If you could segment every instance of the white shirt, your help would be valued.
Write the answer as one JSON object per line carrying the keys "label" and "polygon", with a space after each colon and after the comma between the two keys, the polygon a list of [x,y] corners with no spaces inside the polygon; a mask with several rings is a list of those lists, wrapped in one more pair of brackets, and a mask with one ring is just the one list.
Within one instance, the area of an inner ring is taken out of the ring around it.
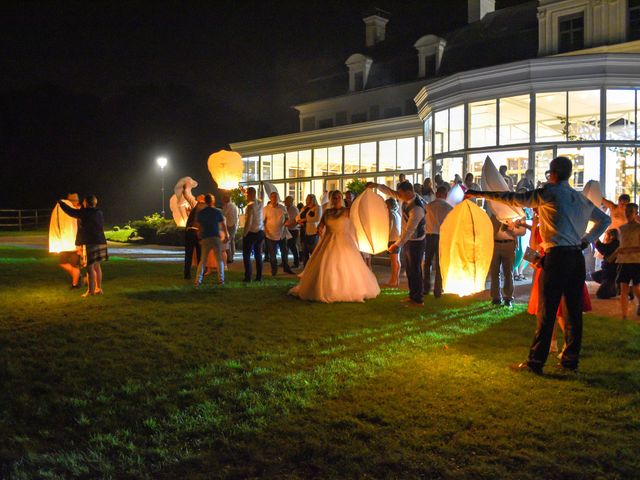
{"label": "white shirt", "polygon": [[268,240],[278,241],[283,238],[284,226],[287,219],[287,212],[285,207],[280,204],[274,205],[269,201],[263,209],[263,216],[265,235]]}
{"label": "white shirt", "polygon": [[319,205],[312,207],[309,209],[305,206],[295,219],[298,221],[302,219],[302,214],[305,213],[306,222],[304,225],[305,230],[304,231],[305,235],[316,235],[318,232],[318,226],[321,220],[322,214],[322,209]]}
{"label": "white shirt", "polygon": [[440,198],[437,198],[425,207],[425,216],[426,220],[425,229],[426,234],[435,234],[439,235],[441,226],[445,218],[453,208],[448,202]]}
{"label": "white shirt", "polygon": [[238,222],[238,210],[236,206],[232,202],[228,202],[228,203],[222,206],[222,212],[226,220],[228,228],[236,226]]}
{"label": "white shirt", "polygon": [[251,233],[255,233],[264,230],[263,215],[262,213],[263,207],[262,203],[255,201],[249,203],[246,207],[245,212],[245,217],[244,236],[251,232]]}

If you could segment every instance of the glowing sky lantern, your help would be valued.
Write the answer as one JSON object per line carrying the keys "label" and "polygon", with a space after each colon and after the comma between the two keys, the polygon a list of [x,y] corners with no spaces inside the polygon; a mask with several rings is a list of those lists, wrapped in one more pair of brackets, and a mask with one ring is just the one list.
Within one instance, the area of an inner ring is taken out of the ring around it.
{"label": "glowing sky lantern", "polygon": [[242,175],[244,167],[241,156],[236,152],[221,150],[211,155],[208,159],[208,169],[213,179],[217,184],[220,189],[229,190],[237,188],[239,183],[242,179]]}
{"label": "glowing sky lantern", "polygon": [[440,229],[439,250],[440,265],[444,292],[464,296],[483,291],[493,255],[494,239],[493,225],[487,214],[472,201],[466,200],[456,206],[446,217]]}
{"label": "glowing sky lantern", "polygon": [[458,183],[448,192],[446,199],[447,203],[449,203],[452,207],[456,206],[464,200],[464,192],[462,188]]}
{"label": "glowing sky lantern", "polygon": [[182,177],[176,184],[174,188],[174,195],[171,196],[169,204],[172,215],[177,226],[184,227],[186,224],[191,206],[183,194],[185,190],[190,194],[192,194],[192,189],[197,187],[199,183],[190,177]]}
{"label": "glowing sky lantern", "polygon": [[[601,189],[599,181],[593,180],[589,180],[585,185],[582,192],[596,207],[600,208],[602,201],[602,196]],[[587,233],[592,229],[594,225],[594,221],[589,221],[587,227]]]}
{"label": "glowing sky lantern", "polygon": [[[54,253],[66,252],[71,251],[75,251],[76,247],[75,243],[77,231],[77,220],[67,215],[57,203],[51,214],[50,220],[49,239],[49,252]],[[68,200],[61,200],[66,204],[72,207],[74,205]]]}
{"label": "glowing sky lantern", "polygon": [[[482,190],[487,191],[509,191],[509,187],[489,156],[487,156],[482,168],[481,185]],[[520,208],[506,205],[490,200],[486,200],[488,204],[489,209],[500,222],[512,221],[519,219],[525,216],[524,211]]]}
{"label": "glowing sky lantern", "polygon": [[389,213],[383,198],[371,190],[367,189],[355,199],[350,209],[350,217],[355,229],[357,242],[361,252],[372,254],[377,254],[387,250],[389,238]]}

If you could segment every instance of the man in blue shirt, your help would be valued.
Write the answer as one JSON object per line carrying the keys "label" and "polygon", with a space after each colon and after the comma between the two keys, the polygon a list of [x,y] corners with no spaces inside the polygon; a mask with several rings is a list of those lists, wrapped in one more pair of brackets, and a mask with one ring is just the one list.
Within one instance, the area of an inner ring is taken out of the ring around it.
{"label": "man in blue shirt", "polygon": [[[540,220],[540,232],[545,255],[542,261],[543,272],[539,283],[541,302],[536,331],[527,362],[511,367],[515,370],[532,372],[540,375],[547,359],[559,304],[564,294],[568,310],[565,331],[565,347],[561,355],[560,368],[574,372],[578,366],[582,337],[582,298],[586,273],[582,250],[602,235],[612,220],[583,195],[570,187],[568,182],[572,171],[571,161],[565,157],[557,157],[550,162],[549,183],[542,188],[522,193],[467,191],[465,198],[481,197],[514,206],[537,208]],[[586,234],[589,221],[595,224]]]}
{"label": "man in blue shirt", "polygon": [[203,280],[207,259],[210,253],[213,253],[218,272],[218,284],[224,285],[224,262],[222,256],[222,248],[223,238],[228,238],[229,234],[224,216],[221,210],[215,207],[215,200],[213,194],[206,194],[205,199],[206,207],[201,210],[197,215],[197,221],[199,225],[201,252],[201,256],[197,271],[195,286],[199,286]]}

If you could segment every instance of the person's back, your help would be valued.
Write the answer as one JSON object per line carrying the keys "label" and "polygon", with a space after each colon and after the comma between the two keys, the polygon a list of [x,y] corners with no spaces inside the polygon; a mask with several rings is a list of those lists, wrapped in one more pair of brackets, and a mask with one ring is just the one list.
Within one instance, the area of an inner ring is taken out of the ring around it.
{"label": "person's back", "polygon": [[435,200],[425,206],[426,232],[429,234],[439,234],[441,225],[448,214],[453,208],[447,201],[441,198],[436,198]]}
{"label": "person's back", "polygon": [[640,223],[630,222],[619,227],[620,243],[620,251],[616,258],[616,263],[633,263],[640,264]]}
{"label": "person's back", "polygon": [[197,214],[197,218],[200,229],[200,235],[202,239],[207,238],[220,236],[220,222],[224,222],[224,217],[220,209],[212,206],[206,206]]}

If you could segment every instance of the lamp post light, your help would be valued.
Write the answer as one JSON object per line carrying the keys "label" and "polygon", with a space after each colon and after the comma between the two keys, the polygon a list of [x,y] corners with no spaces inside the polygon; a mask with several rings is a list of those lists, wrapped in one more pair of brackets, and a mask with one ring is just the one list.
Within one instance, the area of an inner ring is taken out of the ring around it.
{"label": "lamp post light", "polygon": [[161,170],[161,175],[162,181],[161,179],[162,204],[162,208],[161,213],[163,218],[165,218],[165,202],[164,173],[164,169],[167,165],[168,161],[166,157],[157,157],[156,161]]}

